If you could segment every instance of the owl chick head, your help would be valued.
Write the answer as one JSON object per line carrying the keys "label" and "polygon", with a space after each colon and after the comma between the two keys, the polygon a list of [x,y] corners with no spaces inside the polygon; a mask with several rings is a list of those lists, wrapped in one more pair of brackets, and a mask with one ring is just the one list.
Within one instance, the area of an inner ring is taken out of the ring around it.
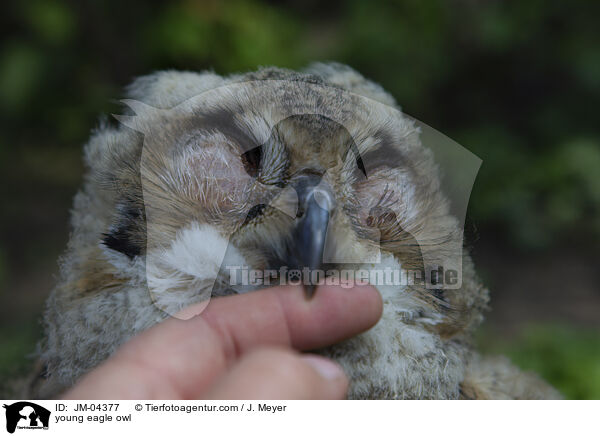
{"label": "owl chick head", "polygon": [[[443,292],[461,288],[462,252],[462,225],[470,190],[480,162],[457,144],[407,116],[396,107],[305,76],[245,78],[208,89],[172,106],[162,107],[135,100],[123,100],[132,113],[115,117],[142,141],[135,157],[112,178],[118,194],[116,212],[102,242],[115,266],[137,264],[156,306],[172,315],[190,303],[207,302],[210,296],[242,292],[292,279],[302,282],[310,297],[318,281],[340,277],[340,271],[377,270],[383,259],[392,259],[403,279],[414,287],[416,279],[442,303],[452,299]],[[420,137],[424,131],[430,140],[424,145]]]}

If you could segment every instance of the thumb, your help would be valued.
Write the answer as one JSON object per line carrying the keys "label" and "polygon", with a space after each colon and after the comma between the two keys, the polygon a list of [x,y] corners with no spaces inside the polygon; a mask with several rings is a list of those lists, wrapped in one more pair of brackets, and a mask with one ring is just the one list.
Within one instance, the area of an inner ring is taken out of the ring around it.
{"label": "thumb", "polygon": [[348,385],[348,380],[341,367],[331,360],[317,355],[309,354],[300,354],[291,350],[271,348],[263,348],[247,354],[237,362],[230,372],[221,378],[205,397],[209,399],[344,399],[347,393]]}

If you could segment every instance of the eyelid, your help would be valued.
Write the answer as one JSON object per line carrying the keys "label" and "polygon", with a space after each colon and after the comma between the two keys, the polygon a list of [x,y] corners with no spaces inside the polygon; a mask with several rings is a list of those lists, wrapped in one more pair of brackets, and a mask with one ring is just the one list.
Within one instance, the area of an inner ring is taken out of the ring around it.
{"label": "eyelid", "polygon": [[276,186],[281,188],[285,187],[288,179],[289,157],[285,148],[274,150],[269,146],[265,146],[263,150],[263,158],[261,167],[261,171],[258,178],[260,182],[265,185]]}

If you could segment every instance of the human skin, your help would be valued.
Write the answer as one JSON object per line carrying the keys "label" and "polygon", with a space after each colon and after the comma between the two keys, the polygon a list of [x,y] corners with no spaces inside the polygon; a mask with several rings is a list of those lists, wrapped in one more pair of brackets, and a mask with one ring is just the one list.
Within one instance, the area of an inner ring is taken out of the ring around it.
{"label": "human skin", "polygon": [[328,346],[363,332],[377,323],[382,312],[382,301],[378,292],[370,285],[356,284],[351,288],[329,285],[319,286],[313,299],[307,299],[301,286],[276,287],[245,294],[212,299],[208,306],[196,314],[193,307],[185,311],[185,319],[171,318],[147,330],[122,346],[110,359],[88,374],[63,396],[64,399],[342,399],[346,397],[349,382],[340,365],[322,356],[300,352]]}

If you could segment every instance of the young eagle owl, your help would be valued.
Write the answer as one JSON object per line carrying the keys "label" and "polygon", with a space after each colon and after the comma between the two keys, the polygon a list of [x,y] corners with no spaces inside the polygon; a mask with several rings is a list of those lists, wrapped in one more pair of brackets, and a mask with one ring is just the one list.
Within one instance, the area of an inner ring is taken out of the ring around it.
{"label": "young eagle owl", "polygon": [[[76,195],[72,215],[73,232],[62,264],[60,280],[48,300],[44,319],[45,335],[39,354],[42,370],[32,384],[31,397],[55,396],[108,357],[128,339],[191,303],[252,289],[232,286],[230,265],[266,270],[307,267],[313,269],[329,264],[353,268],[405,270],[447,256],[449,243],[460,231],[440,188],[438,170],[431,156],[421,144],[415,123],[402,114],[390,94],[349,68],[338,64],[316,64],[301,72],[272,68],[222,78],[216,74],[166,71],[137,79],[128,89],[130,111],[118,118],[122,125],[99,127],[85,148],[86,177],[82,190]],[[503,359],[481,358],[471,347],[471,337],[488,302],[488,291],[479,283],[468,255],[459,251],[463,279],[458,289],[435,289],[416,283],[376,284],[384,300],[383,316],[372,330],[319,352],[340,362],[351,380],[349,398],[391,399],[526,398],[555,398],[557,393],[534,375],[523,373]],[[306,285],[309,295],[315,287]]]}

